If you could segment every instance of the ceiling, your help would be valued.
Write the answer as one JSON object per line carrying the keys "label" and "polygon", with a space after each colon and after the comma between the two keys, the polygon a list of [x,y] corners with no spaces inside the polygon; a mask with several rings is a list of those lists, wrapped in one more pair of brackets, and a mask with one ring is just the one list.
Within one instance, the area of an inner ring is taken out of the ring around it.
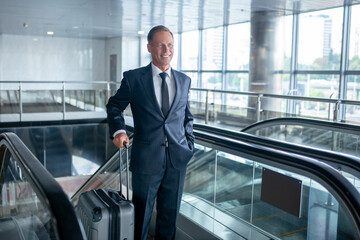
{"label": "ceiling", "polygon": [[[335,7],[344,6],[344,0],[181,0],[64,0],[0,0],[0,34],[11,34],[20,35],[43,36],[49,31],[54,31],[54,36],[61,37],[102,39],[123,36],[137,36],[139,30],[145,33],[154,25],[163,24],[169,27],[174,33],[219,26],[225,23],[236,23],[250,20],[251,12],[258,11],[267,11],[279,15],[290,14],[294,12],[304,12]],[[360,0],[345,0],[347,4],[359,4]]]}

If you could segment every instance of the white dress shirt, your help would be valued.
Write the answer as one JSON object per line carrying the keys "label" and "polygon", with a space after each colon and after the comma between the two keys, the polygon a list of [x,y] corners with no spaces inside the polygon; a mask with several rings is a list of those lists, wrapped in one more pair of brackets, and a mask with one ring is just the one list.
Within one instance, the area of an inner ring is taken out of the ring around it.
{"label": "white dress shirt", "polygon": [[[159,74],[163,72],[151,62],[152,70],[152,74],[154,86],[155,95],[160,108],[161,110],[162,104],[162,99],[161,88],[162,80]],[[174,77],[171,71],[171,67],[164,73],[167,73],[166,78],[165,80],[168,86],[169,98],[169,103],[170,109],[173,102],[176,92],[176,86]],[[124,129],[120,129],[113,134],[113,137],[122,132],[126,132],[126,130]]]}
{"label": "white dress shirt", "polygon": [[[161,88],[162,80],[159,74],[163,72],[162,71],[152,63],[152,73],[154,85],[155,94],[160,108],[162,107],[162,99]],[[175,96],[176,91],[176,87],[174,77],[171,72],[171,67],[164,73],[167,73],[166,78],[165,80],[168,86],[169,100],[169,106],[171,107],[173,101]]]}

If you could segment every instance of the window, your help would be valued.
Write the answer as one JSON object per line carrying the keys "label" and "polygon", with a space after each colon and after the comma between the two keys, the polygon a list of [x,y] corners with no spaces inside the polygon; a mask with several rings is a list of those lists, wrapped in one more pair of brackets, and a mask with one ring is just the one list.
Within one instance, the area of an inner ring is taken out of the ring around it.
{"label": "window", "polygon": [[215,89],[222,89],[222,74],[220,73],[202,73],[202,82],[201,86],[202,88]]}
{"label": "window", "polygon": [[327,98],[336,98],[338,97],[339,75],[331,75],[309,74],[297,74],[297,95],[300,96],[312,97]]}
{"label": "window", "polygon": [[220,27],[219,28],[215,28],[207,29],[203,31],[203,43],[202,60],[202,64],[203,70],[222,70],[222,66],[223,44],[223,29],[224,28]]}
{"label": "window", "polygon": [[186,32],[182,34],[182,43],[181,47],[182,55],[182,70],[197,70],[198,68],[198,62],[199,50],[198,46],[199,32],[197,31],[194,31],[190,32]]}
{"label": "window", "polygon": [[356,6],[352,6],[351,21],[350,37],[349,52],[349,70],[360,70],[360,5],[354,5]]}
{"label": "window", "polygon": [[299,15],[299,35],[298,58],[298,70],[340,70],[340,64],[341,44],[342,36],[342,14],[343,8],[336,8],[327,10],[307,13]]}
{"label": "window", "polygon": [[230,25],[228,28],[228,44],[227,65],[227,70],[249,70],[249,66],[250,44],[250,22],[247,23]]}

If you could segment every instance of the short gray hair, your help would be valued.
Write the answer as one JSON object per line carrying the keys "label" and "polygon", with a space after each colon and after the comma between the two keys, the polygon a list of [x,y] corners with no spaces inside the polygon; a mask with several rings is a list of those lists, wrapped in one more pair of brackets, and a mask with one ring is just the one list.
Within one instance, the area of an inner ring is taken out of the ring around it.
{"label": "short gray hair", "polygon": [[166,27],[162,25],[160,25],[153,27],[149,32],[147,38],[149,44],[151,44],[152,43],[154,34],[158,32],[165,31],[170,33],[173,39],[173,33]]}

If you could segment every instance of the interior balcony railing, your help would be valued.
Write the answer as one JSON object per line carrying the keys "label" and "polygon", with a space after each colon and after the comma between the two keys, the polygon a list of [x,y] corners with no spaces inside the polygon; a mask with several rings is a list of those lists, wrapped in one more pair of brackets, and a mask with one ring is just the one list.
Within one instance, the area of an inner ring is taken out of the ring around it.
{"label": "interior balcony railing", "polygon": [[[195,116],[197,122],[214,125],[225,125],[232,128],[240,129],[252,123],[277,117],[304,117],[339,122],[347,122],[360,124],[360,117],[358,113],[360,109],[360,101],[341,99],[307,97],[288,95],[283,95],[210,89],[192,88],[189,95],[189,101],[192,112]],[[116,92],[121,82],[90,81],[92,82],[66,81],[0,81],[0,122],[44,120],[59,120],[89,118],[104,118],[106,114],[106,105],[108,98]],[[130,115],[130,111],[125,112]]]}

